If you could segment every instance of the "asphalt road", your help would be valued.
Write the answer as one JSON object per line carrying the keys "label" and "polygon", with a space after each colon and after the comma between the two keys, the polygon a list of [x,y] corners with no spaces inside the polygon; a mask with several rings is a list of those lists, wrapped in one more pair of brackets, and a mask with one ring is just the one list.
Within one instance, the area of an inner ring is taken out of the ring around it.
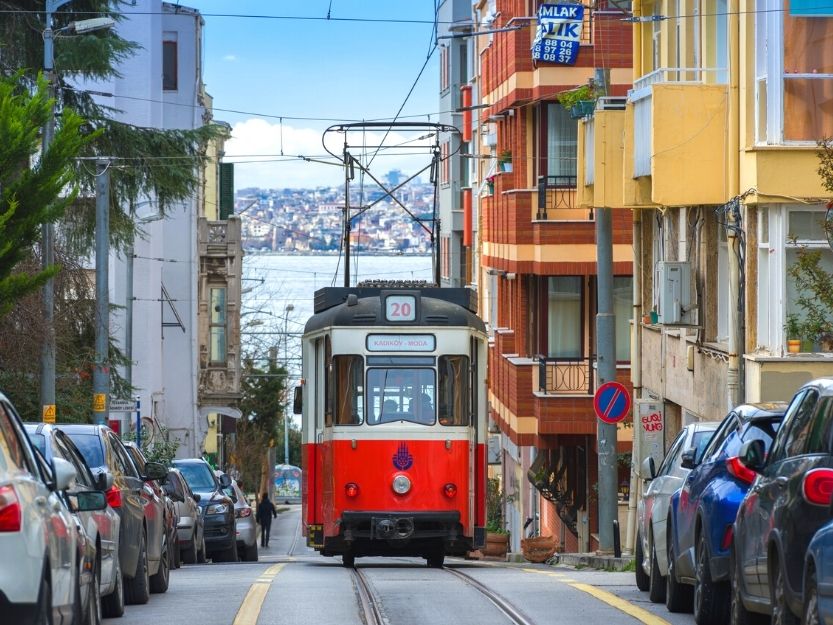
{"label": "asphalt road", "polygon": [[[269,549],[261,549],[259,563],[185,565],[171,574],[169,591],[162,595],[153,595],[146,606],[128,606],[122,619],[105,619],[107,625],[178,625],[184,623],[207,625],[356,625],[363,624],[355,580],[351,572],[341,566],[340,559],[325,558],[308,549],[299,535],[300,506],[292,506],[273,523]],[[614,573],[538,565],[474,562],[448,558],[446,566],[468,574],[507,601],[531,623],[574,625],[604,624],[689,625],[694,623],[692,615],[669,614],[663,605],[654,605],[635,587],[633,573]],[[369,558],[356,560],[387,625],[444,624],[503,625],[511,622],[492,602],[473,587],[447,571],[427,568],[421,559],[404,558],[398,559]]]}

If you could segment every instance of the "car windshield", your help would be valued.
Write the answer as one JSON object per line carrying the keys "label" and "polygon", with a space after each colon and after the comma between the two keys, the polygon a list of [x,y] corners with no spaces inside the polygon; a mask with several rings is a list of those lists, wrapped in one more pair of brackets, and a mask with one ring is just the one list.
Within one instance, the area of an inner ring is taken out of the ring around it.
{"label": "car windshield", "polygon": [[423,368],[373,368],[368,371],[367,379],[368,393],[368,424],[373,425],[389,422],[402,421],[431,425],[435,422],[435,374],[433,369]]}
{"label": "car windshield", "polygon": [[83,456],[86,462],[89,467],[100,467],[104,465],[104,458],[100,439],[97,435],[79,434],[71,433],[69,436]]}
{"label": "car windshield", "polygon": [[177,468],[180,470],[191,489],[195,491],[210,491],[215,489],[215,482],[213,476],[209,467],[205,464],[176,464]]}

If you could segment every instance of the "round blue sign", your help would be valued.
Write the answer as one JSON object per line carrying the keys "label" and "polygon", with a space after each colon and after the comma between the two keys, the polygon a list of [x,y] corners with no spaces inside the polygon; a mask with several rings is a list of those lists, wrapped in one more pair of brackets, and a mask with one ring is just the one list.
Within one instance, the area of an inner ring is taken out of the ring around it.
{"label": "round blue sign", "polygon": [[612,381],[601,385],[596,392],[594,398],[594,408],[598,418],[607,423],[613,424],[622,421],[627,415],[631,406],[631,400],[630,395],[626,387],[622,384],[618,382]]}

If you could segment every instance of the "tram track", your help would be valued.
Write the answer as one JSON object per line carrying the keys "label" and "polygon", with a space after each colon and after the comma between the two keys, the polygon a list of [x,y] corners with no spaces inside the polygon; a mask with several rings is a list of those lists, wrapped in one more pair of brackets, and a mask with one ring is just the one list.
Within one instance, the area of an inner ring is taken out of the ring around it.
{"label": "tram track", "polygon": [[[530,620],[510,603],[471,575],[450,567],[442,567],[441,570],[454,576],[487,599],[514,625],[534,625],[533,621]],[[382,615],[381,602],[377,592],[373,589],[364,571],[360,568],[351,568],[357,591],[359,604],[363,620],[366,625],[385,625],[387,622]]]}
{"label": "tram track", "polygon": [[300,514],[289,546],[289,548],[287,551],[287,557],[293,557],[296,549],[301,532],[301,526],[302,518]]}

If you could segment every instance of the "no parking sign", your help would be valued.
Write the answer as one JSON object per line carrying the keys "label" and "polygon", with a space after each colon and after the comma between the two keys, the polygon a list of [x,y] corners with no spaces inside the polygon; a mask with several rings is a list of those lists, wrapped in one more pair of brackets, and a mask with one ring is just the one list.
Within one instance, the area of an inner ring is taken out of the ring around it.
{"label": "no parking sign", "polygon": [[626,387],[618,382],[612,381],[601,385],[597,390],[594,397],[594,407],[597,417],[606,423],[613,424],[620,422],[627,416],[631,406],[631,400],[630,395]]}

